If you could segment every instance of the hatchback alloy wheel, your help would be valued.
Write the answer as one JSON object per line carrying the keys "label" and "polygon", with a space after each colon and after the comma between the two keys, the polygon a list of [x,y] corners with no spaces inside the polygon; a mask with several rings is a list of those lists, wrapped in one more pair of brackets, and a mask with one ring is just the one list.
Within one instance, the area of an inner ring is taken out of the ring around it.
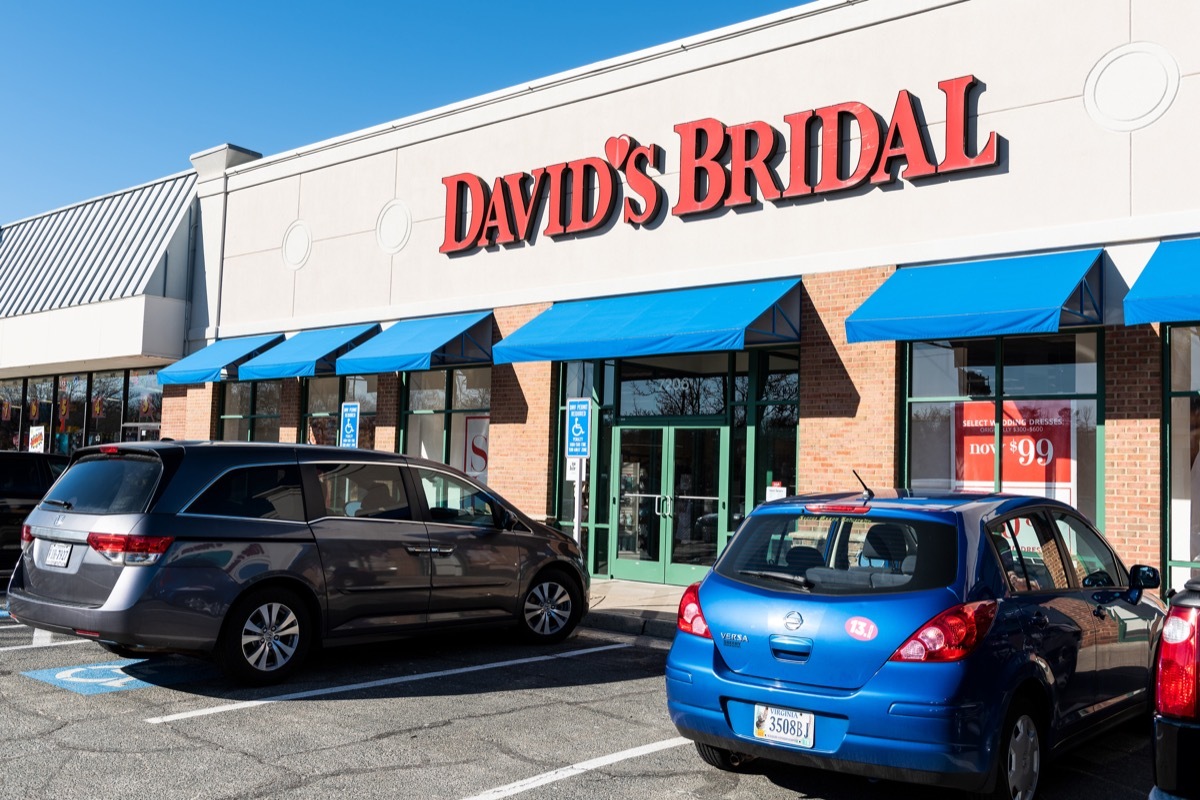
{"label": "hatchback alloy wheel", "polygon": [[254,610],[244,624],[241,637],[242,652],[247,662],[256,669],[271,671],[281,668],[291,659],[296,650],[300,634],[298,619],[291,609],[280,603],[267,603]]}

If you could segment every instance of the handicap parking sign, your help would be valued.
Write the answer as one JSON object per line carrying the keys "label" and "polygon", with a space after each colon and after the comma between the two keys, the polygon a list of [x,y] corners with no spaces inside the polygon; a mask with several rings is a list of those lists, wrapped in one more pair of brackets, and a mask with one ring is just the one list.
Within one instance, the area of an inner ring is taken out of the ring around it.
{"label": "handicap parking sign", "polygon": [[341,406],[341,417],[339,445],[345,448],[358,448],[359,423],[359,402],[344,402]]}

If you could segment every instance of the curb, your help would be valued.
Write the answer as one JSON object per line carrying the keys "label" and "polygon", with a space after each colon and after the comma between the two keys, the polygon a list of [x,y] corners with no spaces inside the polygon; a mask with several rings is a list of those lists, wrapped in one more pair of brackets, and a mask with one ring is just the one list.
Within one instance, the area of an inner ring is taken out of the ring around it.
{"label": "curb", "polygon": [[590,611],[579,624],[584,627],[637,636],[649,636],[669,641],[674,639],[676,631],[676,621],[673,614],[668,620],[665,615],[654,612],[628,613],[619,613],[600,611]]}

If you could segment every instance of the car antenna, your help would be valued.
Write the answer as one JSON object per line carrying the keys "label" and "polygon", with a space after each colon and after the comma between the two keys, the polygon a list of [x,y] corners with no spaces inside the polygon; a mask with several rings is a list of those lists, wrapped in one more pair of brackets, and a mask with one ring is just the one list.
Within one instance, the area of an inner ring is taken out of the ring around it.
{"label": "car antenna", "polygon": [[852,469],[852,473],[862,486],[864,490],[862,501],[868,502],[874,498],[875,494],[867,485],[859,475],[856,470]]}

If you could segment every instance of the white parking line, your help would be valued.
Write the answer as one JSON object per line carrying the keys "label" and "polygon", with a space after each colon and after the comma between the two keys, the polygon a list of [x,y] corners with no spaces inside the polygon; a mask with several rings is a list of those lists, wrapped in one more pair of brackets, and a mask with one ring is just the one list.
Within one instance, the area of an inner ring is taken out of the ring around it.
{"label": "white parking line", "polygon": [[36,647],[39,646],[47,646],[52,642],[53,636],[50,631],[39,629],[34,629],[33,636],[32,645]]}
{"label": "white parking line", "polygon": [[630,647],[629,643],[623,643],[574,651],[553,655],[533,657],[438,671],[358,683],[328,687],[202,709],[159,717],[144,719],[146,723],[155,724],[244,709],[277,702],[295,700],[381,687],[513,666],[568,658]]}
{"label": "white parking line", "polygon": [[586,761],[509,784],[466,799],[467,800],[496,800],[507,797],[622,761],[655,752],[688,744],[690,740],[680,737],[676,737]]}

